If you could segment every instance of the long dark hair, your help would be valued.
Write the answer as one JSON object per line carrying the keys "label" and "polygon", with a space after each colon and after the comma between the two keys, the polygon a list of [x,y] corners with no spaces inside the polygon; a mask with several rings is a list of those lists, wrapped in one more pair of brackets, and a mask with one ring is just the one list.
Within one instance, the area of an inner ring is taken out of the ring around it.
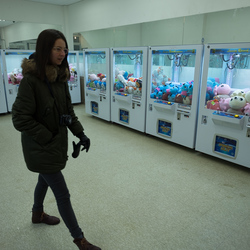
{"label": "long dark hair", "polygon": [[[46,65],[50,65],[51,63],[50,59],[51,55],[51,52],[55,42],[58,39],[63,39],[66,45],[66,48],[68,48],[68,45],[65,37],[62,32],[59,31],[54,29],[46,29],[41,32],[38,37],[36,45],[35,60],[37,67],[37,69],[38,77],[44,80],[46,75]],[[59,67],[61,72],[66,70],[66,68],[70,68],[69,67],[67,59],[67,54],[66,54],[64,59]]]}

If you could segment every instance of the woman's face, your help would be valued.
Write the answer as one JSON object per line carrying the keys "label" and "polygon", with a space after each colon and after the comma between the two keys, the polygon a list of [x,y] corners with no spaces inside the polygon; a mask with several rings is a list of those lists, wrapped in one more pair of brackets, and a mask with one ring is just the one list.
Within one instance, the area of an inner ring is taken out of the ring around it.
{"label": "woman's face", "polygon": [[68,52],[68,48],[67,50],[66,45],[63,39],[60,38],[56,40],[52,49],[51,56],[51,63],[54,65],[61,65],[62,62]]}

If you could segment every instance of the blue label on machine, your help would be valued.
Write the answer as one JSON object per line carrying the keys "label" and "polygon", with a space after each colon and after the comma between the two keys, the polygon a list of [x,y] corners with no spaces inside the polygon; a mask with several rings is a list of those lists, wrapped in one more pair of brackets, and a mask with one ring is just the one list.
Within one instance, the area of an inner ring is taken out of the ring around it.
{"label": "blue label on machine", "polygon": [[225,54],[232,54],[237,53],[246,54],[250,54],[250,49],[248,48],[226,48],[224,49],[212,49],[210,50],[210,54],[220,54],[218,55]]}
{"label": "blue label on machine", "polygon": [[91,102],[91,112],[95,114],[98,114],[99,109],[98,108],[98,103],[96,102]]}
{"label": "blue label on machine", "polygon": [[166,136],[171,137],[172,129],[172,123],[166,121],[158,120],[158,133]]}
{"label": "blue label on machine", "polygon": [[120,109],[119,119],[120,121],[128,124],[129,122],[129,111]]}
{"label": "blue label on machine", "polygon": [[217,111],[214,111],[213,114],[214,115],[222,116],[230,118],[242,119],[244,116],[236,114],[229,113]]}
{"label": "blue label on machine", "polygon": [[237,145],[237,141],[233,139],[231,139],[224,137],[216,135],[215,138],[214,151],[218,153],[223,154],[227,156],[235,158],[236,156]]}
{"label": "blue label on machine", "polygon": [[196,50],[194,49],[181,49],[179,50],[152,50],[152,54],[195,54],[196,52]]}

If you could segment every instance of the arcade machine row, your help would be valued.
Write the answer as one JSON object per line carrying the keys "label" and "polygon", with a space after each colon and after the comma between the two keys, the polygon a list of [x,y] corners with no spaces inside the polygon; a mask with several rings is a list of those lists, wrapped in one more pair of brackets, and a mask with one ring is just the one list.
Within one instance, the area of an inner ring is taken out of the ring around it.
{"label": "arcade machine row", "polygon": [[118,48],[111,48],[111,73],[112,77],[111,82],[111,121],[123,125],[142,132],[145,132],[146,113],[146,101],[147,79],[147,65],[148,47],[122,47]]}
{"label": "arcade machine row", "polygon": [[249,163],[250,125],[250,43],[242,43],[240,44],[209,44],[205,45],[204,62],[199,112],[196,145],[196,150],[208,154],[246,167],[250,167]]}
{"label": "arcade machine row", "polygon": [[203,49],[203,45],[187,45],[185,46],[170,46],[150,47],[149,52],[147,105],[146,122],[146,133],[190,148],[194,148],[195,142],[198,106],[200,83],[202,63]]}
{"label": "arcade machine row", "polygon": [[2,50],[1,53],[2,60],[3,66],[3,72],[5,89],[6,93],[7,107],[8,112],[11,112],[12,108],[12,106],[16,98],[18,90],[19,85],[23,77],[22,73],[21,64],[23,59],[25,58],[29,58],[29,56],[35,51],[27,50]]}
{"label": "arcade machine row", "polygon": [[1,53],[0,55],[0,76],[1,74],[0,81],[0,114],[3,113],[7,113],[7,107],[6,96],[4,84],[3,79],[2,66],[2,62]]}
{"label": "arcade machine row", "polygon": [[81,92],[79,68],[79,52],[77,51],[69,51],[68,56],[68,61],[70,72],[70,78],[68,82],[69,90],[71,97],[72,104],[82,103],[81,102]]}
{"label": "arcade machine row", "polygon": [[86,113],[108,121],[110,121],[111,117],[110,110],[110,48],[101,48],[99,49],[89,49],[83,50],[84,63],[85,67],[84,74],[85,96],[85,107]]}

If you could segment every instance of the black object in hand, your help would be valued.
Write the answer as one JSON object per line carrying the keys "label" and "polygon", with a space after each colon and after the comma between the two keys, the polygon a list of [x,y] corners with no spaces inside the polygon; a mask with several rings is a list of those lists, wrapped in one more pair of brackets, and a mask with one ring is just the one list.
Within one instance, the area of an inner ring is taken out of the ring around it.
{"label": "black object in hand", "polygon": [[78,157],[78,156],[80,152],[80,148],[82,144],[83,147],[81,151],[85,150],[85,148],[87,153],[90,147],[90,139],[82,132],[77,135],[77,137],[81,140],[76,144],[73,140],[73,150],[72,157],[74,158]]}
{"label": "black object in hand", "polygon": [[79,142],[76,144],[73,140],[73,151],[72,156],[73,158],[77,158],[80,152],[81,143]]}

